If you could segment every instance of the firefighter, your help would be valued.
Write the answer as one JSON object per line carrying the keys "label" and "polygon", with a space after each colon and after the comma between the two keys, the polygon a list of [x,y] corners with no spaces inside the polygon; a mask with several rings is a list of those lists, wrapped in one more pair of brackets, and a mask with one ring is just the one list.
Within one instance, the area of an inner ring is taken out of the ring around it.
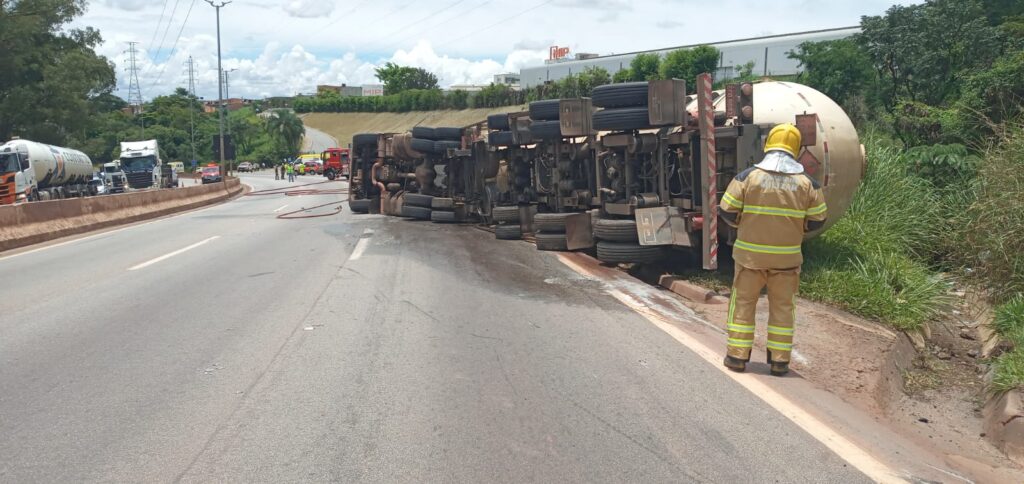
{"label": "firefighter", "polygon": [[733,247],[735,273],[727,319],[728,341],[724,365],[733,371],[744,372],[750,357],[754,339],[756,305],[762,290],[766,285],[769,307],[766,348],[772,376],[784,376],[787,372],[793,346],[796,310],[795,298],[798,291],[800,269],[802,262],[801,245],[805,232],[819,229],[825,224],[827,209],[822,190],[818,183],[805,173],[802,165],[796,160],[801,148],[801,134],[793,124],[780,124],[771,130],[766,141],[764,159],[756,165],[738,174],[722,196],[720,216],[729,225],[737,228],[737,237]]}

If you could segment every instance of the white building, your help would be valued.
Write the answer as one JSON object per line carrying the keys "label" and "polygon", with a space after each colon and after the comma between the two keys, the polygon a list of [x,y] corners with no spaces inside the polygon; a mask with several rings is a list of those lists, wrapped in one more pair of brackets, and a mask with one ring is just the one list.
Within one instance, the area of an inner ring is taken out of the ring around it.
{"label": "white building", "polygon": [[715,74],[716,79],[728,79],[736,76],[740,67],[752,61],[754,65],[753,74],[766,76],[777,75],[790,75],[799,73],[798,61],[788,58],[788,52],[795,50],[802,42],[834,40],[849,37],[861,31],[859,27],[839,28],[701,44],[694,44],[663,49],[595,57],[550,63],[540,66],[523,68],[521,72],[521,83],[525,89],[551,81],[556,81],[569,75],[578,73],[589,67],[601,67],[607,70],[613,75],[618,71],[629,67],[630,63],[635,56],[642,53],[656,53],[663,56],[669,52],[683,48],[692,48],[701,45],[708,45],[718,48],[721,54],[718,70]]}

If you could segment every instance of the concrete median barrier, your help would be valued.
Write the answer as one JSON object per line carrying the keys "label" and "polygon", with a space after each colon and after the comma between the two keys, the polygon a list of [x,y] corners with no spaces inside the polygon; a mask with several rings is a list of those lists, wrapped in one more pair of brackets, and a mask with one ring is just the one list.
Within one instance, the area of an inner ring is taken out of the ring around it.
{"label": "concrete median barrier", "polygon": [[238,178],[228,178],[227,182],[172,189],[139,191],[121,194],[30,203],[0,207],[0,252],[47,241],[62,237],[84,233],[99,229],[155,218],[220,202],[240,194],[245,189]]}

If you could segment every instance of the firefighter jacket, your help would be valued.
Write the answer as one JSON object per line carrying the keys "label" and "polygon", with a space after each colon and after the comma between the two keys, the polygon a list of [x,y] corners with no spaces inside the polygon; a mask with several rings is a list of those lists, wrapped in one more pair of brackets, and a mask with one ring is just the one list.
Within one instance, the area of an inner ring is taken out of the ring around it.
{"label": "firefighter jacket", "polygon": [[786,174],[753,167],[740,173],[730,183],[721,200],[722,217],[727,223],[738,227],[733,256],[736,263],[751,269],[786,269],[800,267],[803,261],[801,246],[805,230],[820,227],[826,219],[827,209],[822,190],[818,183],[804,173]]}

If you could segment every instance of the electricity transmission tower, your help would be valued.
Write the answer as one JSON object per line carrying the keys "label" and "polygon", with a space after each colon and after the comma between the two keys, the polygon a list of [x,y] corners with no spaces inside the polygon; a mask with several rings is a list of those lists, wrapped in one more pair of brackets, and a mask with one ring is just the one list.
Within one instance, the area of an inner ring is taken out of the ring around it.
{"label": "electricity transmission tower", "polygon": [[[129,65],[127,69],[129,76],[128,103],[131,107],[134,115],[141,115],[143,107],[143,102],[140,85],[138,77],[138,69],[136,61],[137,51],[136,46],[139,42],[129,42]],[[142,136],[144,139],[144,119],[141,126],[142,132]]]}

